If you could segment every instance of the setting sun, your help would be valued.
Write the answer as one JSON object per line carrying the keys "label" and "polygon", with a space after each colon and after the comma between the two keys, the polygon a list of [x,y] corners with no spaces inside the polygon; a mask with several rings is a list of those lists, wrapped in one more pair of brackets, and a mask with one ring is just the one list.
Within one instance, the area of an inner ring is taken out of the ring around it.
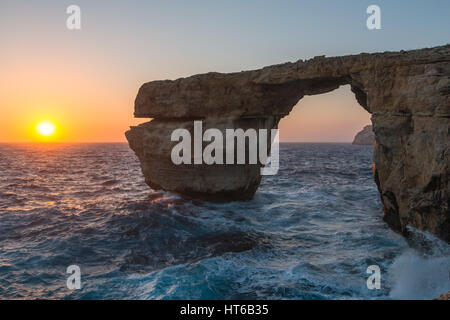
{"label": "setting sun", "polygon": [[48,137],[54,134],[56,130],[56,125],[49,121],[41,121],[36,127],[37,132],[42,136],[47,137]]}

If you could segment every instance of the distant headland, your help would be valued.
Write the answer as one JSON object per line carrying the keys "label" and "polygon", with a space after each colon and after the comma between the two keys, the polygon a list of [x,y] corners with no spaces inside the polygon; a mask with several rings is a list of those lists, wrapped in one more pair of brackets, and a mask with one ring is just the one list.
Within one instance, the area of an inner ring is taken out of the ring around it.
{"label": "distant headland", "polygon": [[375,136],[373,130],[372,125],[367,125],[361,131],[357,133],[352,143],[352,144],[357,145],[373,145],[375,140]]}

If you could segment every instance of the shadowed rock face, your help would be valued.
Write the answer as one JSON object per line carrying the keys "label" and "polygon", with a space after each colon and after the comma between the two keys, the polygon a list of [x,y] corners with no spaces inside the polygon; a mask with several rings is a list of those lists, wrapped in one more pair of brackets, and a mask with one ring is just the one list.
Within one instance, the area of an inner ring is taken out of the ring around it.
{"label": "shadowed rock face", "polygon": [[449,175],[450,97],[450,45],[440,47],[411,51],[364,54],[332,58],[318,57],[310,60],[271,66],[258,70],[227,74],[213,73],[203,74],[171,81],[155,81],[144,84],[140,89],[135,102],[135,116],[141,118],[155,118],[150,122],[132,128],[126,134],[130,146],[138,156],[147,182],[152,188],[167,190],[215,201],[242,200],[251,199],[258,187],[261,179],[259,165],[175,165],[170,161],[171,149],[176,143],[169,140],[174,128],[186,128],[192,132],[194,118],[203,120],[203,128],[244,128],[276,128],[280,119],[288,114],[303,96],[329,92],[342,85],[349,84],[360,105],[372,114],[372,121],[376,142],[374,153],[374,175],[384,207],[385,219],[393,228],[406,232],[407,224],[428,231],[450,241]]}

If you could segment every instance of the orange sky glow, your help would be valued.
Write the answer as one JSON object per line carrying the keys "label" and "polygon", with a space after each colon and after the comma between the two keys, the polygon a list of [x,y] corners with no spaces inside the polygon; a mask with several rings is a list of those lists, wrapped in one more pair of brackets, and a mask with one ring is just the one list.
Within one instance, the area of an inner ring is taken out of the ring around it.
{"label": "orange sky glow", "polygon": [[[406,50],[443,45],[450,34],[447,15],[448,1],[441,1],[432,6],[423,1],[383,1],[385,27],[375,31],[367,29],[365,21],[368,1],[343,2],[339,1],[290,1],[284,5],[271,1],[248,2],[235,0],[225,1],[132,1],[99,1],[77,0],[81,13],[81,30],[70,30],[66,26],[68,1],[48,0],[35,5],[23,0],[1,0],[0,8],[0,142],[126,142],[124,133],[129,127],[147,121],[133,118],[134,101],[139,88],[143,83],[155,80],[175,79],[205,72],[237,72],[321,55],[340,56],[351,54]],[[370,122],[370,114],[358,105],[348,86],[343,86],[333,92],[301,99],[288,116],[280,121],[280,140],[306,142],[351,142],[355,134]],[[52,121],[57,127],[55,134],[44,139],[35,132],[36,124],[44,120]],[[405,4],[411,9],[404,15]]]}
{"label": "orange sky glow", "polygon": [[[271,30],[268,25],[266,33],[243,28],[236,32],[228,19],[218,21],[232,29],[207,29],[199,22],[180,15],[176,25],[163,19],[172,13],[172,9],[161,4],[160,12],[141,3],[128,7],[118,2],[110,5],[110,10],[92,2],[82,2],[83,18],[83,29],[76,31],[68,31],[65,25],[65,4],[54,1],[52,5],[33,7],[24,2],[11,2],[1,3],[0,12],[10,12],[0,18],[0,39],[2,43],[0,54],[0,142],[126,142],[124,133],[129,127],[147,121],[133,118],[134,100],[139,88],[143,83],[154,80],[171,79],[212,71],[227,72],[256,69],[268,65],[309,58],[319,54],[338,55],[361,52],[361,48],[351,48],[343,43],[341,48],[323,47],[309,30],[288,28],[296,32],[292,39],[279,36],[285,28],[283,20]],[[370,116],[356,101],[348,86],[344,86],[332,92],[312,97],[304,97],[285,119],[280,122],[280,141],[329,142],[351,142],[355,134],[370,122]],[[47,119],[57,126],[55,134],[45,139],[35,133],[36,123]],[[265,27],[268,21],[253,21]],[[266,34],[270,39],[256,36]],[[231,18],[237,13],[229,11]]]}
{"label": "orange sky glow", "polygon": [[[28,59],[13,58],[2,71],[0,78],[0,105],[2,105],[0,123],[0,142],[50,142],[125,142],[124,133],[129,127],[146,121],[146,119],[134,119],[133,114],[134,98],[141,83],[135,80],[123,86],[120,77],[115,78],[106,66],[99,66],[96,70],[83,62],[68,64],[61,60],[44,57],[28,63],[22,63]],[[333,142],[349,142],[363,126],[370,123],[370,116],[356,101],[348,86],[344,86],[332,92],[316,96],[304,97],[294,108],[289,116],[280,121],[280,140],[312,142],[320,141]],[[58,128],[54,136],[44,139],[36,134],[35,129],[37,123],[44,120],[52,121]]]}

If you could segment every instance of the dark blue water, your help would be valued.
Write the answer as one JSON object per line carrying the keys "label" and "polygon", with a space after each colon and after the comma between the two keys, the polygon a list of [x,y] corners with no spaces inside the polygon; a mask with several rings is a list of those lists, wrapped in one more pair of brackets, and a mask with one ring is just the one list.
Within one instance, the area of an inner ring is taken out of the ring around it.
{"label": "dark blue water", "polygon": [[[415,232],[413,240],[408,241],[388,228],[382,220],[382,207],[371,174],[372,148],[347,144],[282,144],[280,152],[281,169],[277,176],[265,176],[253,201],[224,204],[218,204],[184,199],[174,194],[152,191],[145,184],[137,160],[126,144],[84,144],[25,145],[0,145],[0,298],[139,299],[293,299],[432,298],[450,290],[450,246],[424,233]],[[71,291],[66,286],[66,267],[74,264],[81,267],[83,289]],[[366,285],[368,265],[378,265],[382,271],[381,290],[369,290]]]}

